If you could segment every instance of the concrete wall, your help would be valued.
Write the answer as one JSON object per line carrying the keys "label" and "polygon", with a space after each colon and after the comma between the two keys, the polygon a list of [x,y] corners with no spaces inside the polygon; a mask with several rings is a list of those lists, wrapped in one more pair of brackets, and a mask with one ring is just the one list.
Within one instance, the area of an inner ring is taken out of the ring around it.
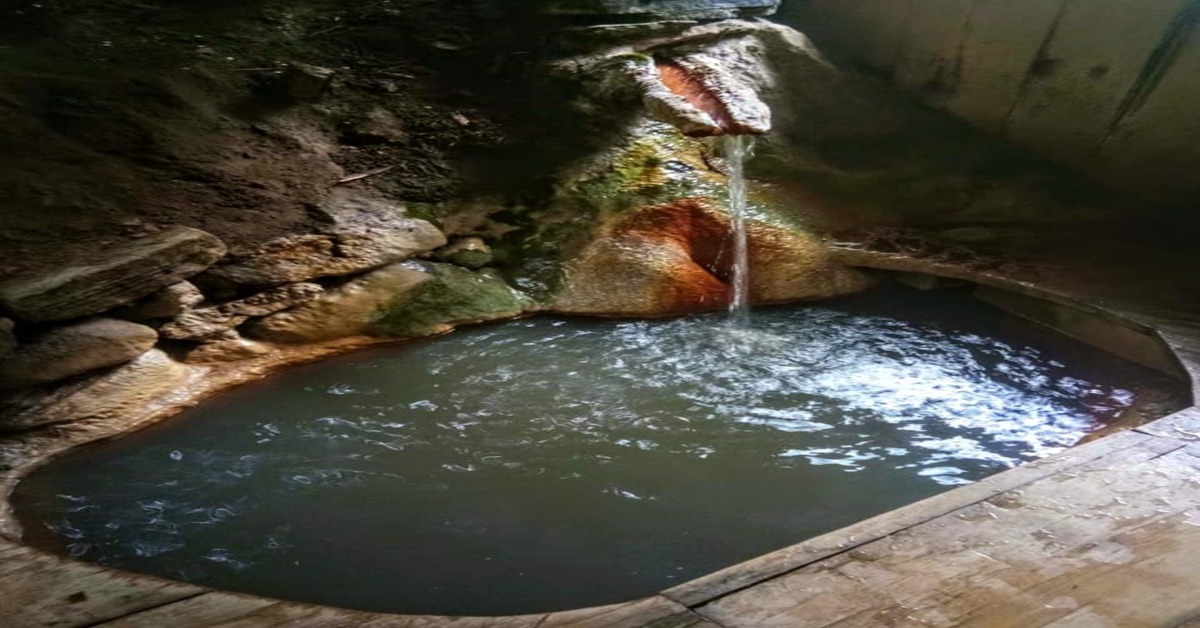
{"label": "concrete wall", "polygon": [[949,111],[983,131],[1006,137],[1054,160],[1083,171],[1115,188],[1133,191],[1165,205],[1200,207],[1200,0],[786,0],[779,19],[807,32],[820,44],[853,59],[902,86],[930,105]]}

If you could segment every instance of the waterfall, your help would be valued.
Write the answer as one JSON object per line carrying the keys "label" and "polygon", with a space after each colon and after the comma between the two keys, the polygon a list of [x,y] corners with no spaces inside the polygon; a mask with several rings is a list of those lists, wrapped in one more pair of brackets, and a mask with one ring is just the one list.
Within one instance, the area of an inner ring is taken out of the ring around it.
{"label": "waterfall", "polygon": [[744,171],[745,161],[753,155],[754,137],[746,135],[718,135],[718,144],[727,164],[728,186],[728,209],[731,220],[732,249],[733,253],[731,280],[733,292],[729,307],[730,322],[737,327],[748,327],[750,317],[749,270],[748,247],[746,230],[747,192]]}

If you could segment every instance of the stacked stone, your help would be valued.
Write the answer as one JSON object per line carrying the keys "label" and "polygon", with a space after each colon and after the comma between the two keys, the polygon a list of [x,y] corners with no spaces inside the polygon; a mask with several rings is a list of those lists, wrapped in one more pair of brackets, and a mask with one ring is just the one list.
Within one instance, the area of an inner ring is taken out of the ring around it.
{"label": "stacked stone", "polygon": [[[232,254],[218,237],[194,228],[176,227],[95,251],[93,259],[0,282],[0,394],[0,430],[20,430],[87,419],[115,420],[185,387],[189,379],[220,362],[248,360],[272,354],[278,343],[307,343],[369,334],[407,337],[437,333],[457,323],[518,315],[533,304],[492,272],[479,269],[492,261],[491,249],[478,237],[460,238],[449,244],[445,234],[427,221],[406,217],[404,207],[383,199],[348,190],[335,190],[319,210],[329,227],[318,233],[287,235]],[[440,261],[406,261],[424,255]]]}

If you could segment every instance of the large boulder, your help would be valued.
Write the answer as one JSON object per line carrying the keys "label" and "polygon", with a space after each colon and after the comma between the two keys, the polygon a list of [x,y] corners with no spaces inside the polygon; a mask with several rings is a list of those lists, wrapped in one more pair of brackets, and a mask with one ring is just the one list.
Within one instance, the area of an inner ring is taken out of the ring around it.
{"label": "large boulder", "polygon": [[0,285],[0,304],[20,319],[38,322],[68,320],[103,312],[138,300],[206,269],[226,254],[226,248],[219,239],[203,231],[185,227],[178,227],[96,252],[93,260],[7,281]]}
{"label": "large boulder", "polygon": [[267,242],[249,253],[233,256],[230,261],[213,269],[210,274],[242,285],[270,285],[303,281],[315,278],[356,274],[406,259],[414,255],[434,250],[447,244],[444,234],[427,221],[404,217],[404,208],[389,201],[345,191],[336,191],[322,210],[330,226],[321,233],[284,236]]}
{"label": "large boulder", "polygon": [[283,343],[299,343],[316,342],[363,335],[371,324],[380,317],[395,297],[430,279],[429,275],[411,264],[399,263],[373,271],[326,292],[311,302],[248,324],[246,333],[254,338]]}
{"label": "large boulder", "polygon": [[183,387],[189,379],[191,368],[174,361],[162,351],[154,349],[128,363],[73,383],[48,389],[34,389],[6,398],[0,405],[0,431],[18,431],[49,425],[93,420],[114,421],[131,421],[143,415],[150,404]]}
{"label": "large boulder", "polygon": [[[689,198],[636,210],[617,222],[566,265],[564,285],[548,306],[561,313],[590,315],[656,317],[727,307],[732,295],[732,231],[729,217],[705,199]],[[750,300],[756,304],[779,303],[839,296],[868,288],[873,282],[864,274],[834,261],[829,251],[817,238],[796,228],[756,219],[747,224]]]}
{"label": "large boulder", "polygon": [[[725,308],[731,297],[733,239],[729,207],[729,161],[714,152],[710,140],[689,138],[674,127],[644,120],[629,129],[622,143],[563,174],[557,195],[547,206],[530,214],[534,231],[506,256],[523,261],[511,271],[520,286],[545,285],[538,295],[550,310],[571,314],[651,317]],[[748,198],[748,234],[750,265],[750,298],[757,303],[776,303],[838,296],[864,289],[872,283],[865,275],[834,260],[818,237],[789,215],[788,208],[771,204],[766,197],[754,192]]]}
{"label": "large boulder", "polygon": [[494,272],[484,271],[478,272],[447,264],[410,261],[380,269],[328,291],[315,301],[247,325],[247,333],[254,338],[286,343],[315,342],[362,335],[408,338],[440,333],[460,324],[514,317],[535,306],[530,299],[512,288]]}
{"label": "large boulder", "polygon": [[765,131],[763,112],[770,109],[770,130],[759,137],[757,158],[747,165],[751,178],[776,184],[769,192],[806,224],[829,230],[848,230],[880,224],[943,229],[992,225],[1064,223],[1103,219],[1113,213],[1119,203],[1069,174],[973,132],[956,121],[915,103],[888,84],[829,62],[803,33],[763,20],[723,20],[655,34],[628,33],[629,39],[599,44],[553,66],[586,88],[578,110],[594,119],[620,125],[636,108],[694,135],[717,134],[740,127],[743,133]]}
{"label": "large boulder", "polygon": [[508,285],[498,273],[490,270],[474,271],[453,265],[427,262],[412,262],[414,266],[430,277],[397,297],[382,315],[369,326],[371,335],[404,338],[418,337],[442,333],[460,325],[515,317],[534,308],[535,304],[530,298]]}
{"label": "large boulder", "polygon": [[158,340],[158,335],[153,328],[135,323],[116,319],[100,318],[50,331],[22,345],[12,354],[0,361],[0,388],[20,388],[67,379],[96,369],[126,363],[149,351]]}

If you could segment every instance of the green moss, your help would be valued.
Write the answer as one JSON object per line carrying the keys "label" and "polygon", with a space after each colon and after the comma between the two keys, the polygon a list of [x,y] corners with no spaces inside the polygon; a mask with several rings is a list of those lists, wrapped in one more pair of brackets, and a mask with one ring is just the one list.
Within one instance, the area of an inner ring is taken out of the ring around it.
{"label": "green moss", "polygon": [[478,272],[447,264],[421,263],[422,270],[431,274],[432,278],[398,297],[379,320],[372,324],[371,334],[401,338],[421,337],[444,330],[447,325],[479,322],[517,316],[533,305],[531,299],[509,286],[497,273],[486,271]]}
{"label": "green moss", "polygon": [[684,197],[720,195],[720,186],[704,160],[706,148],[702,141],[686,137],[669,124],[645,122],[631,130],[626,142],[595,158],[566,183],[554,199],[544,208],[527,214],[524,226],[497,244],[497,257],[508,263],[506,272],[520,288],[542,300],[553,293],[562,282],[561,263],[573,257],[608,226],[630,211]]}

